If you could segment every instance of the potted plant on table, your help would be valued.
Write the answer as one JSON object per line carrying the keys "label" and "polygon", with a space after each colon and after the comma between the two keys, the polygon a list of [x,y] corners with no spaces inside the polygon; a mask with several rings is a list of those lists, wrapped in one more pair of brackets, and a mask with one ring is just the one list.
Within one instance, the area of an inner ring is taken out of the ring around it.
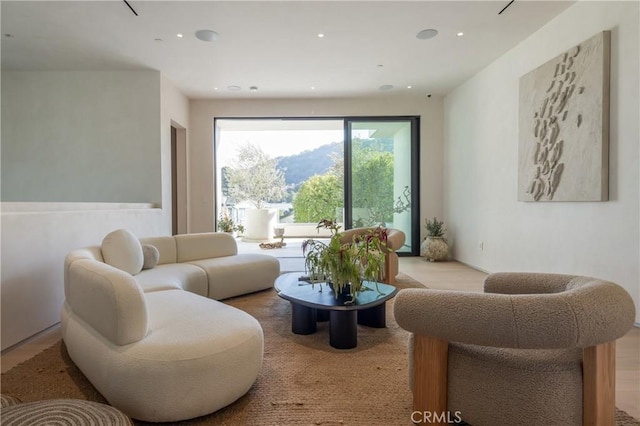
{"label": "potted plant on table", "polygon": [[302,245],[306,271],[312,284],[325,283],[334,291],[337,299],[342,294],[349,295],[350,299],[345,302],[346,304],[353,303],[356,294],[372,288],[367,287],[366,282],[371,282],[375,284],[376,290],[380,293],[377,285],[384,272],[387,232],[386,228],[378,227],[363,235],[355,236],[352,241],[343,242],[342,238],[344,234],[339,231],[340,227],[335,220],[322,219],[316,227],[317,231],[323,228],[331,230],[331,237],[328,243],[319,240],[311,239],[305,240]]}
{"label": "potted plant on table", "polygon": [[432,220],[425,219],[425,227],[427,231],[427,236],[421,246],[421,255],[431,262],[436,261],[447,260],[449,256],[449,246],[444,234],[446,230],[444,227],[444,222],[438,220],[435,216]]}

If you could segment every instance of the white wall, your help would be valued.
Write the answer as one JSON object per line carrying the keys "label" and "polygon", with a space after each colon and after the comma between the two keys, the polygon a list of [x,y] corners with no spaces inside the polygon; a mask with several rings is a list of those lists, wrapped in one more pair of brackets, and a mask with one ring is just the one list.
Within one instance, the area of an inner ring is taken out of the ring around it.
{"label": "white wall", "polygon": [[[170,206],[170,123],[188,123],[188,100],[167,80],[156,75],[158,100],[147,107],[157,110],[155,125],[147,129],[144,138],[149,134],[154,140],[154,149],[161,153],[156,162],[161,162],[162,201],[160,209],[156,204],[76,203],[2,203],[1,231],[2,249],[1,269],[2,274],[0,286],[1,298],[1,333],[3,350],[57,323],[64,297],[63,288],[63,265],[65,254],[74,249],[90,245],[99,245],[105,235],[111,231],[120,228],[127,228],[140,237],[156,235],[166,235],[171,233]],[[148,149],[145,143],[136,147],[136,141],[131,141],[134,149]],[[137,116],[130,116],[128,126],[137,123]]]}
{"label": "white wall", "polygon": [[87,71],[51,72],[2,72],[2,201],[19,202],[146,202],[157,203],[161,201],[159,128],[160,110],[160,74],[155,71]]}
{"label": "white wall", "polygon": [[[169,226],[165,233],[171,234],[172,195],[171,178],[171,126],[177,127],[178,131],[177,139],[178,147],[176,154],[178,158],[178,201],[179,233],[186,233],[188,228],[187,221],[182,222],[182,216],[187,216],[188,211],[187,207],[189,198],[188,191],[188,159],[186,153],[189,143],[188,135],[189,107],[189,100],[168,80],[163,76],[161,82],[161,129],[162,187],[162,192],[164,219]],[[187,224],[183,229],[182,223]]]}
{"label": "white wall", "polygon": [[192,100],[190,104],[190,195],[190,232],[204,232],[214,230],[214,203],[215,185],[213,180],[215,173],[213,158],[213,117],[314,117],[415,115],[420,117],[420,140],[421,174],[420,187],[421,213],[422,217],[442,216],[442,175],[443,171],[442,130],[442,99],[437,97],[427,98],[423,96],[410,98],[327,99],[249,100]]}
{"label": "white wall", "polygon": [[[456,259],[487,271],[535,271],[590,275],[611,280],[624,286],[634,298],[637,306],[640,298],[640,221],[639,126],[639,2],[596,2],[584,1],[572,6],[526,40],[449,94],[444,100],[445,130],[445,167],[444,182],[445,216]],[[518,85],[520,77],[550,59],[603,30],[611,30],[610,202],[553,202],[537,203],[517,201],[518,153]]]}
{"label": "white wall", "polygon": [[100,205],[82,206],[80,210],[75,210],[76,206],[53,203],[40,204],[20,203],[19,212],[7,212],[3,204],[1,230],[2,234],[1,285],[1,338],[3,350],[59,322],[61,307],[64,299],[63,282],[63,265],[66,254],[73,249],[91,245],[99,245],[105,235],[115,229],[126,228],[141,236],[158,234],[162,232],[161,220],[162,210],[148,206],[112,205]]}

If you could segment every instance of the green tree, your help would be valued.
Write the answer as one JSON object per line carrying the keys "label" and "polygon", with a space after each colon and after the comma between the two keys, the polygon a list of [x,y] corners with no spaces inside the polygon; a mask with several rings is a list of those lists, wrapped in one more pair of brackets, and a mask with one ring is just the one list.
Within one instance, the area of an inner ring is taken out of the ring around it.
{"label": "green tree", "polygon": [[286,187],[283,172],[276,167],[277,161],[271,158],[258,147],[252,144],[248,144],[238,149],[238,156],[233,166],[228,167],[227,176],[228,194],[238,202],[246,200],[250,202],[257,208],[263,208],[267,202],[280,202],[284,196]]}
{"label": "green tree", "polygon": [[228,180],[229,169],[226,165],[221,168],[221,190],[223,195],[228,197],[230,194],[229,195]]}
{"label": "green tree", "polygon": [[393,187],[394,178],[393,153],[384,151],[380,151],[372,147],[367,146],[357,139],[353,145],[353,162],[352,193],[354,209],[366,209],[366,216],[361,214],[354,218],[355,226],[371,226],[393,221],[394,206]]}
{"label": "green tree", "polygon": [[301,186],[293,201],[294,215],[294,222],[299,223],[316,223],[323,219],[331,219],[335,218],[337,209],[343,206],[343,184],[342,177],[329,172],[322,175],[315,175],[305,181]]}
{"label": "green tree", "polygon": [[[406,188],[402,195],[394,201],[394,161],[393,154],[382,142],[376,141],[355,139],[353,145],[352,168],[352,198],[354,209],[354,226],[374,226],[392,221],[394,212],[399,213],[410,209],[410,190]],[[325,219],[335,219],[337,210],[343,207],[344,162],[341,155],[332,155],[333,165],[325,174],[311,177],[301,185],[293,203],[295,222],[302,223],[313,223]]]}

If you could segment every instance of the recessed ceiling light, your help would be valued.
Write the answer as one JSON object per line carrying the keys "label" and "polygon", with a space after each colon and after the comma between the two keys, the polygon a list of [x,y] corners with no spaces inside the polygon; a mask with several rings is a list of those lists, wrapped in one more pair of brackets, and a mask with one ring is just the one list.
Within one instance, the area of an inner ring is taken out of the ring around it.
{"label": "recessed ceiling light", "polygon": [[459,37],[463,36],[465,34],[462,32],[458,32],[456,35]]}
{"label": "recessed ceiling light", "polygon": [[164,40],[161,38],[155,38],[154,41],[158,42],[162,42]]}
{"label": "recessed ceiling light", "polygon": [[394,86],[392,85],[387,84],[379,87],[379,90],[383,91],[387,91],[392,90]]}
{"label": "recessed ceiling light", "polygon": [[318,38],[324,38],[325,36],[325,34],[324,33],[320,33],[316,36],[318,36]]}
{"label": "recessed ceiling light", "polygon": [[183,38],[183,34],[181,33],[179,33],[175,35],[179,38]]}
{"label": "recessed ceiling light", "polygon": [[421,31],[416,35],[417,40],[418,39],[425,40],[425,39],[429,39],[435,37],[438,33],[438,31],[434,29],[426,29]]}
{"label": "recessed ceiling light", "polygon": [[407,89],[411,89],[412,87],[413,86],[409,85],[408,84]]}
{"label": "recessed ceiling light", "polygon": [[218,87],[213,87],[215,88],[212,90],[217,91],[219,90]]}
{"label": "recessed ceiling light", "polygon": [[258,87],[256,86],[250,86],[249,90],[252,92],[256,92],[258,91]]}
{"label": "recessed ceiling light", "polygon": [[310,88],[311,90],[315,90],[316,89],[315,86],[311,86]]}
{"label": "recessed ceiling light", "polygon": [[200,39],[200,40],[208,42],[212,42],[218,40],[219,36],[220,35],[216,32],[211,30],[199,30],[195,32],[195,34],[196,38]]}
{"label": "recessed ceiling light", "polygon": [[240,91],[242,87],[234,85],[231,85],[226,88],[230,91]]}
{"label": "recessed ceiling light", "polygon": [[379,64],[378,63],[377,68],[382,68],[385,66],[383,64]]}

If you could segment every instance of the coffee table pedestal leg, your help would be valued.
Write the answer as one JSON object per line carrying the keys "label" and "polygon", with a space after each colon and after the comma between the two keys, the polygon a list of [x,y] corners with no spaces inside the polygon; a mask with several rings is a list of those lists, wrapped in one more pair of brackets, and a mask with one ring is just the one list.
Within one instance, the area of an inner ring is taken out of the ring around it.
{"label": "coffee table pedestal leg", "polygon": [[340,349],[349,349],[357,347],[357,310],[342,310],[340,311],[330,311],[330,345],[335,348]]}
{"label": "coffee table pedestal leg", "polygon": [[324,322],[329,321],[330,318],[329,311],[325,309],[316,309],[317,311],[317,321],[320,322]]}
{"label": "coffee table pedestal leg", "polygon": [[381,304],[376,306],[368,309],[358,310],[358,316],[357,323],[361,325],[376,328],[386,328],[386,303]]}
{"label": "coffee table pedestal leg", "polygon": [[292,333],[297,334],[306,335],[315,333],[317,329],[316,323],[317,315],[316,309],[308,307],[295,303],[291,303],[292,309]]}

